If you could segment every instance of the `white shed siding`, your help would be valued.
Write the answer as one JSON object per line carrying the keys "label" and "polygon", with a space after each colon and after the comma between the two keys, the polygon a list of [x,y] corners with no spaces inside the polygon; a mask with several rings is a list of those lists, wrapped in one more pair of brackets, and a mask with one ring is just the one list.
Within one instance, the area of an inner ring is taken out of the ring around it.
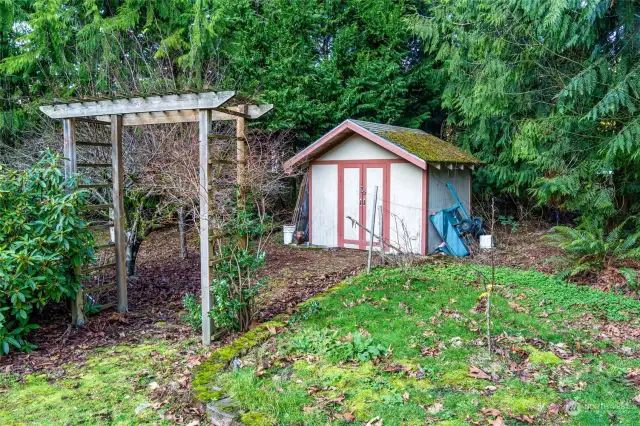
{"label": "white shed siding", "polygon": [[[390,168],[390,242],[403,250],[410,250],[416,253],[421,253],[422,218],[423,170],[410,163],[391,163]],[[403,221],[406,231],[402,227]]]}
{"label": "white shed siding", "polygon": [[311,243],[315,245],[334,247],[338,245],[338,220],[337,216],[338,208],[338,165],[314,165],[311,166],[311,182],[312,186],[311,193],[312,198],[311,215]]}
{"label": "white shed siding", "polygon": [[323,161],[332,160],[360,160],[383,159],[397,159],[399,157],[387,150],[361,136],[356,134],[348,138],[330,151],[317,159]]}
{"label": "white shed siding", "polygon": [[[457,169],[453,170],[444,167],[439,170],[434,167],[429,167],[428,186],[429,184],[428,199],[428,214],[429,216],[443,209],[451,206],[455,203],[455,199],[447,187],[445,183],[451,183],[456,191],[467,211],[470,215],[471,197],[471,171],[467,168],[461,170]],[[430,253],[437,248],[442,241],[440,237],[428,218],[429,227],[427,249],[427,253]]]}

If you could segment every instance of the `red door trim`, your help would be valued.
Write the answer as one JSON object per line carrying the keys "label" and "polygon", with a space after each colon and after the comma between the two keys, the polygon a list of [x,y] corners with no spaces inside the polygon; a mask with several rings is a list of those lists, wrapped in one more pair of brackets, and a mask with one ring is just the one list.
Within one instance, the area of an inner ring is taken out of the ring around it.
{"label": "red door trim", "polygon": [[426,256],[427,252],[428,236],[429,225],[427,213],[428,205],[428,185],[429,181],[428,174],[428,165],[427,169],[422,171],[423,176],[422,177],[422,215],[421,222],[422,220],[421,247],[421,254]]}
{"label": "red door trim", "polygon": [[309,185],[308,195],[309,199],[308,200],[308,230],[309,244],[313,244],[312,239],[312,202],[313,198],[312,185],[312,165],[310,164],[308,168],[308,187]]}

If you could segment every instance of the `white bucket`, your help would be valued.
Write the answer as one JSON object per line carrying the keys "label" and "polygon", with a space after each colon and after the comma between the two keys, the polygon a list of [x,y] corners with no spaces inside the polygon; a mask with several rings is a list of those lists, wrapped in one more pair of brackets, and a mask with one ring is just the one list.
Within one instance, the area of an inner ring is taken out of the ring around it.
{"label": "white bucket", "polygon": [[493,244],[492,235],[481,235],[479,241],[481,250],[482,249],[489,249],[493,248]]}
{"label": "white bucket", "polygon": [[283,242],[286,246],[287,245],[291,244],[293,239],[293,235],[295,231],[295,225],[284,225],[283,228]]}

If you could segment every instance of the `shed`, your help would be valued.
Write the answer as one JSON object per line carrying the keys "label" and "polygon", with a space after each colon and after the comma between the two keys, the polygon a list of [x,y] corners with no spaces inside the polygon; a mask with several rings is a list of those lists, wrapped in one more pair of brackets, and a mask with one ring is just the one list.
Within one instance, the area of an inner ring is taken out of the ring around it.
{"label": "shed", "polygon": [[289,170],[298,167],[307,171],[308,223],[308,239],[312,245],[364,249],[368,248],[367,237],[371,219],[376,185],[378,189],[377,205],[382,207],[382,222],[374,224],[374,247],[379,247],[379,236],[385,245],[400,248],[402,252],[421,254],[432,253],[442,241],[427,216],[454,204],[455,200],[445,184],[451,183],[467,210],[471,212],[471,172],[482,164],[480,160],[455,146],[421,130],[348,119],[317,140],[285,163],[285,168]]}

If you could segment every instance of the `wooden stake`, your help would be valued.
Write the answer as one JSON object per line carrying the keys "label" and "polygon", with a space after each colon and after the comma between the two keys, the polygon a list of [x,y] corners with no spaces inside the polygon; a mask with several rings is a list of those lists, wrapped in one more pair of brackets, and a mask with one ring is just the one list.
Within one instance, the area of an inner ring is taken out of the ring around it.
{"label": "wooden stake", "polygon": [[212,306],[210,290],[210,284],[212,276],[210,262],[212,260],[213,248],[213,244],[209,241],[210,229],[209,219],[210,217],[210,193],[208,188],[210,181],[211,167],[208,163],[209,157],[209,139],[208,135],[211,128],[211,110],[199,110],[199,157],[200,161],[199,180],[200,216],[200,223],[201,287],[202,341],[203,345],[209,345],[211,342],[213,323],[208,314]]}
{"label": "wooden stake", "polygon": [[128,311],[127,288],[127,282],[125,262],[126,243],[125,230],[124,195],[123,183],[124,179],[122,137],[123,139],[123,119],[121,115],[111,115],[112,168],[112,175],[113,191],[112,195],[113,203],[113,214],[116,269],[116,279],[118,300],[117,305],[118,311],[123,312]]}
{"label": "wooden stake", "polygon": [[374,186],[374,200],[373,204],[371,220],[371,224],[372,232],[371,232],[368,257],[367,268],[367,273],[370,273],[373,246],[375,230],[375,227],[377,204],[378,186]]}
{"label": "wooden stake", "polygon": [[385,258],[384,237],[383,230],[384,232],[383,223],[383,218],[382,205],[378,206],[378,225],[380,230],[379,235],[380,233],[379,243],[380,241],[380,257],[381,265],[385,265]]}
{"label": "wooden stake", "polygon": [[[76,127],[76,119],[63,119],[64,157],[64,168],[65,178],[68,179],[77,173],[77,166],[76,155],[77,149],[75,133]],[[76,326],[81,326],[85,324],[85,319],[83,306],[84,304],[84,295],[81,287],[76,294],[75,300],[71,300],[71,308],[72,324]],[[75,271],[77,275],[81,274],[79,266]],[[68,188],[69,192],[76,188]]]}

